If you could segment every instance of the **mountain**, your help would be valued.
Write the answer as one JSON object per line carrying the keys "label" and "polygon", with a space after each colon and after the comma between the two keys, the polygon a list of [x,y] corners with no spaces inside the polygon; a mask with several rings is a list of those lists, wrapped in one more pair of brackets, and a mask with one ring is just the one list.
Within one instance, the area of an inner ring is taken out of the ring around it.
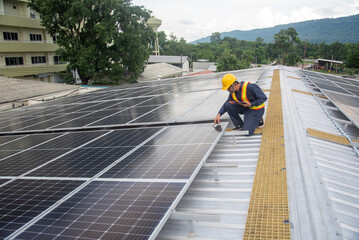
{"label": "mountain", "polygon": [[[307,37],[309,43],[319,43],[324,42],[328,44],[338,41],[344,43],[359,42],[359,14],[351,16],[336,18],[330,18],[293,23],[275,26],[270,28],[266,28],[243,31],[237,30],[221,33],[221,38],[228,37],[236,38],[240,40],[255,41],[257,37],[263,38],[265,43],[270,43],[274,42],[273,36],[277,33],[282,29],[285,29],[291,27],[295,28],[298,34],[298,36],[302,41]],[[210,36],[190,42],[193,44],[197,43],[210,42]]]}

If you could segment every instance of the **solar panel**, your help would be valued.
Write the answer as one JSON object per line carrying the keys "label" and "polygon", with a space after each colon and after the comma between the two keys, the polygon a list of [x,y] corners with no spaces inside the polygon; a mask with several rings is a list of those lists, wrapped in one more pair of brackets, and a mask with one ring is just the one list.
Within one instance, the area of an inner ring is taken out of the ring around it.
{"label": "solar panel", "polygon": [[[8,114],[0,114],[1,132],[27,132],[29,136],[22,135],[0,138],[0,188],[4,199],[11,199],[9,208],[0,208],[2,215],[14,217],[4,219],[0,238],[21,239],[141,239],[154,238],[165,222],[206,159],[221,135],[209,124],[185,126],[147,127],[152,123],[172,123],[219,92],[211,90],[220,88],[219,73],[210,78],[204,77],[187,78],[136,84],[129,84],[43,104],[39,106],[31,107],[24,111]],[[260,71],[253,71],[245,77],[255,78]],[[43,130],[56,132],[52,133],[34,134]],[[204,104],[200,109],[208,112],[208,106]],[[145,124],[144,128],[133,128],[133,126]],[[103,128],[107,129],[90,131],[85,129]],[[127,129],[114,129],[121,126]]]}
{"label": "solar panel", "polygon": [[101,120],[94,123],[89,124],[89,126],[94,126],[115,125],[123,125],[152,110],[153,110],[159,106],[146,106],[144,107],[137,107],[129,108],[121,112],[105,118]]}
{"label": "solar panel", "polygon": [[[10,179],[0,179],[0,186],[10,181]],[[1,210],[0,209],[0,211],[1,211]]]}
{"label": "solar panel", "polygon": [[128,123],[134,124],[147,123],[155,123],[164,122],[169,123],[173,122],[184,114],[192,109],[195,105],[194,103],[186,102],[179,104],[167,104],[160,107]]}
{"label": "solar panel", "polygon": [[[108,133],[108,131],[89,131],[87,132],[71,132],[63,133],[60,137],[56,138],[52,138],[51,141],[49,141],[34,148],[35,149],[71,149],[79,147],[84,144],[85,144],[106,133]],[[52,135],[56,136],[57,135],[51,134],[46,134],[48,135]]]}
{"label": "solar panel", "polygon": [[[221,90],[219,90],[213,95],[212,95],[195,108],[193,109],[176,121],[179,122],[190,122],[208,120],[213,120],[217,114],[219,110],[228,98],[228,93]],[[223,118],[221,119],[225,119],[229,119],[228,113],[221,117]]]}
{"label": "solar panel", "polygon": [[49,128],[54,129],[73,128],[79,128],[95,122],[102,119],[112,115],[120,112],[125,109],[121,109],[123,110],[107,110],[99,111],[91,113],[84,114],[84,115],[76,119],[70,120],[64,123],[62,121],[60,124],[49,126]]}
{"label": "solar panel", "polygon": [[184,187],[184,183],[149,183],[127,182],[113,182],[96,181],[92,182],[30,227],[25,231],[16,237],[16,239],[93,239],[148,239],[154,231],[177,197]]}
{"label": "solar panel", "polygon": [[359,98],[354,96],[350,96],[342,94],[324,90],[323,93],[340,109],[342,113],[352,121],[354,125],[356,125],[359,129]]}
{"label": "solar panel", "polygon": [[101,175],[101,178],[120,178],[159,179],[189,179],[195,170],[206,157],[209,152],[211,147],[218,136],[218,132],[208,124],[193,126],[182,126],[170,127],[165,130],[141,147]]}
{"label": "solar panel", "polygon": [[55,150],[30,150],[21,152],[13,156],[4,159],[0,161],[1,165],[0,172],[0,176],[19,176],[55,158],[60,156],[65,153],[69,151],[69,149],[57,149]]}
{"label": "solar panel", "polygon": [[4,143],[0,145],[0,150],[23,150],[43,143],[50,140],[63,134],[64,133],[55,133],[53,134],[40,134],[24,135],[20,135],[11,137],[5,136],[0,137],[0,141],[3,141],[7,139],[10,141],[4,142]]}
{"label": "solar panel", "polygon": [[207,154],[211,144],[197,144],[195,145],[151,146],[143,146],[117,164],[109,170],[104,173],[100,178],[118,178],[153,179],[189,179],[196,168]]}
{"label": "solar panel", "polygon": [[50,180],[24,180],[21,179],[12,181],[0,188],[0,238],[3,239],[9,236],[39,215],[47,209],[83,183],[83,181],[74,181],[62,180],[58,181]]}
{"label": "solar panel", "polygon": [[26,176],[49,177],[79,177],[88,178],[93,177],[101,171],[130,151],[134,147],[119,147],[115,148],[81,148],[74,151],[64,156],[59,158],[55,161],[40,168],[26,175]]}
{"label": "solar panel", "polygon": [[156,133],[162,128],[158,127],[160,128],[152,127],[154,128],[147,128],[129,129],[117,130],[113,131],[110,133],[85,146],[87,148],[109,148],[118,147],[133,146],[137,146],[147,139],[152,136]]}
{"label": "solar panel", "polygon": [[11,142],[20,138],[22,138],[25,136],[0,136],[0,146],[5,145],[3,144],[7,144]]}
{"label": "solar panel", "polygon": [[4,158],[8,157],[14,154],[20,152],[18,151],[0,151],[0,161]]}

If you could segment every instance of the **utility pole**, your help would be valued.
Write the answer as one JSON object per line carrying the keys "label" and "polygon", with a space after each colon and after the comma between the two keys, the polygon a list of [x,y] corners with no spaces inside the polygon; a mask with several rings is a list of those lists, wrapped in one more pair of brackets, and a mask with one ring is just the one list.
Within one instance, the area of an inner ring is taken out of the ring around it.
{"label": "utility pole", "polygon": [[302,69],[304,69],[304,63],[306,52],[307,40],[307,36],[305,40],[304,52],[303,56]]}

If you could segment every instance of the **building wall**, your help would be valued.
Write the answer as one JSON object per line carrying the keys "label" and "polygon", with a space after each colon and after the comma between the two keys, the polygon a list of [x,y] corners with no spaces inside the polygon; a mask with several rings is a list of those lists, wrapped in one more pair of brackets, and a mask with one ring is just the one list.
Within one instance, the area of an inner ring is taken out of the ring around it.
{"label": "building wall", "polygon": [[188,74],[190,72],[189,67],[189,62],[188,57],[183,64],[182,67],[183,71],[186,71]]}
{"label": "building wall", "polygon": [[[56,73],[50,71],[55,70],[58,71],[58,65],[54,63],[55,50],[59,48],[53,41],[52,36],[48,34],[44,27],[40,26],[40,21],[39,14],[35,11],[27,7],[27,2],[24,0],[0,0],[0,75],[8,76],[17,74],[13,77],[22,78],[19,75],[24,74],[23,78],[30,79],[34,79],[46,81],[59,81]],[[11,57],[22,57],[23,61],[23,65],[6,66],[6,59]],[[18,40],[4,40],[4,32],[13,33],[17,33]],[[32,57],[45,57],[46,61],[45,63],[32,64]],[[31,40],[31,35],[37,40]],[[41,35],[41,40],[35,38]],[[14,73],[14,68],[18,69],[16,73]]]}

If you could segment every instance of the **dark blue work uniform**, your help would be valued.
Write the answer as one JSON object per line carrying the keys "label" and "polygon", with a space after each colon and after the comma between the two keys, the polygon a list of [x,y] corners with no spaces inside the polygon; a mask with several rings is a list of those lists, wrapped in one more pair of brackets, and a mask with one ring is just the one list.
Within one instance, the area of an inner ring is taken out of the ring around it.
{"label": "dark blue work uniform", "polygon": [[[228,98],[221,108],[218,113],[222,116],[223,114],[227,112],[235,127],[236,126],[242,126],[242,130],[248,130],[251,136],[258,125],[264,114],[265,109],[264,108],[256,110],[245,107],[238,104],[233,104],[229,101],[235,102],[235,101],[230,93]],[[266,96],[260,87],[256,84],[248,83],[246,95],[252,106],[259,106],[267,100]],[[242,87],[244,82],[242,80],[241,86],[238,92],[235,92],[237,99],[241,100]],[[244,122],[239,115],[239,114],[244,114]]]}

